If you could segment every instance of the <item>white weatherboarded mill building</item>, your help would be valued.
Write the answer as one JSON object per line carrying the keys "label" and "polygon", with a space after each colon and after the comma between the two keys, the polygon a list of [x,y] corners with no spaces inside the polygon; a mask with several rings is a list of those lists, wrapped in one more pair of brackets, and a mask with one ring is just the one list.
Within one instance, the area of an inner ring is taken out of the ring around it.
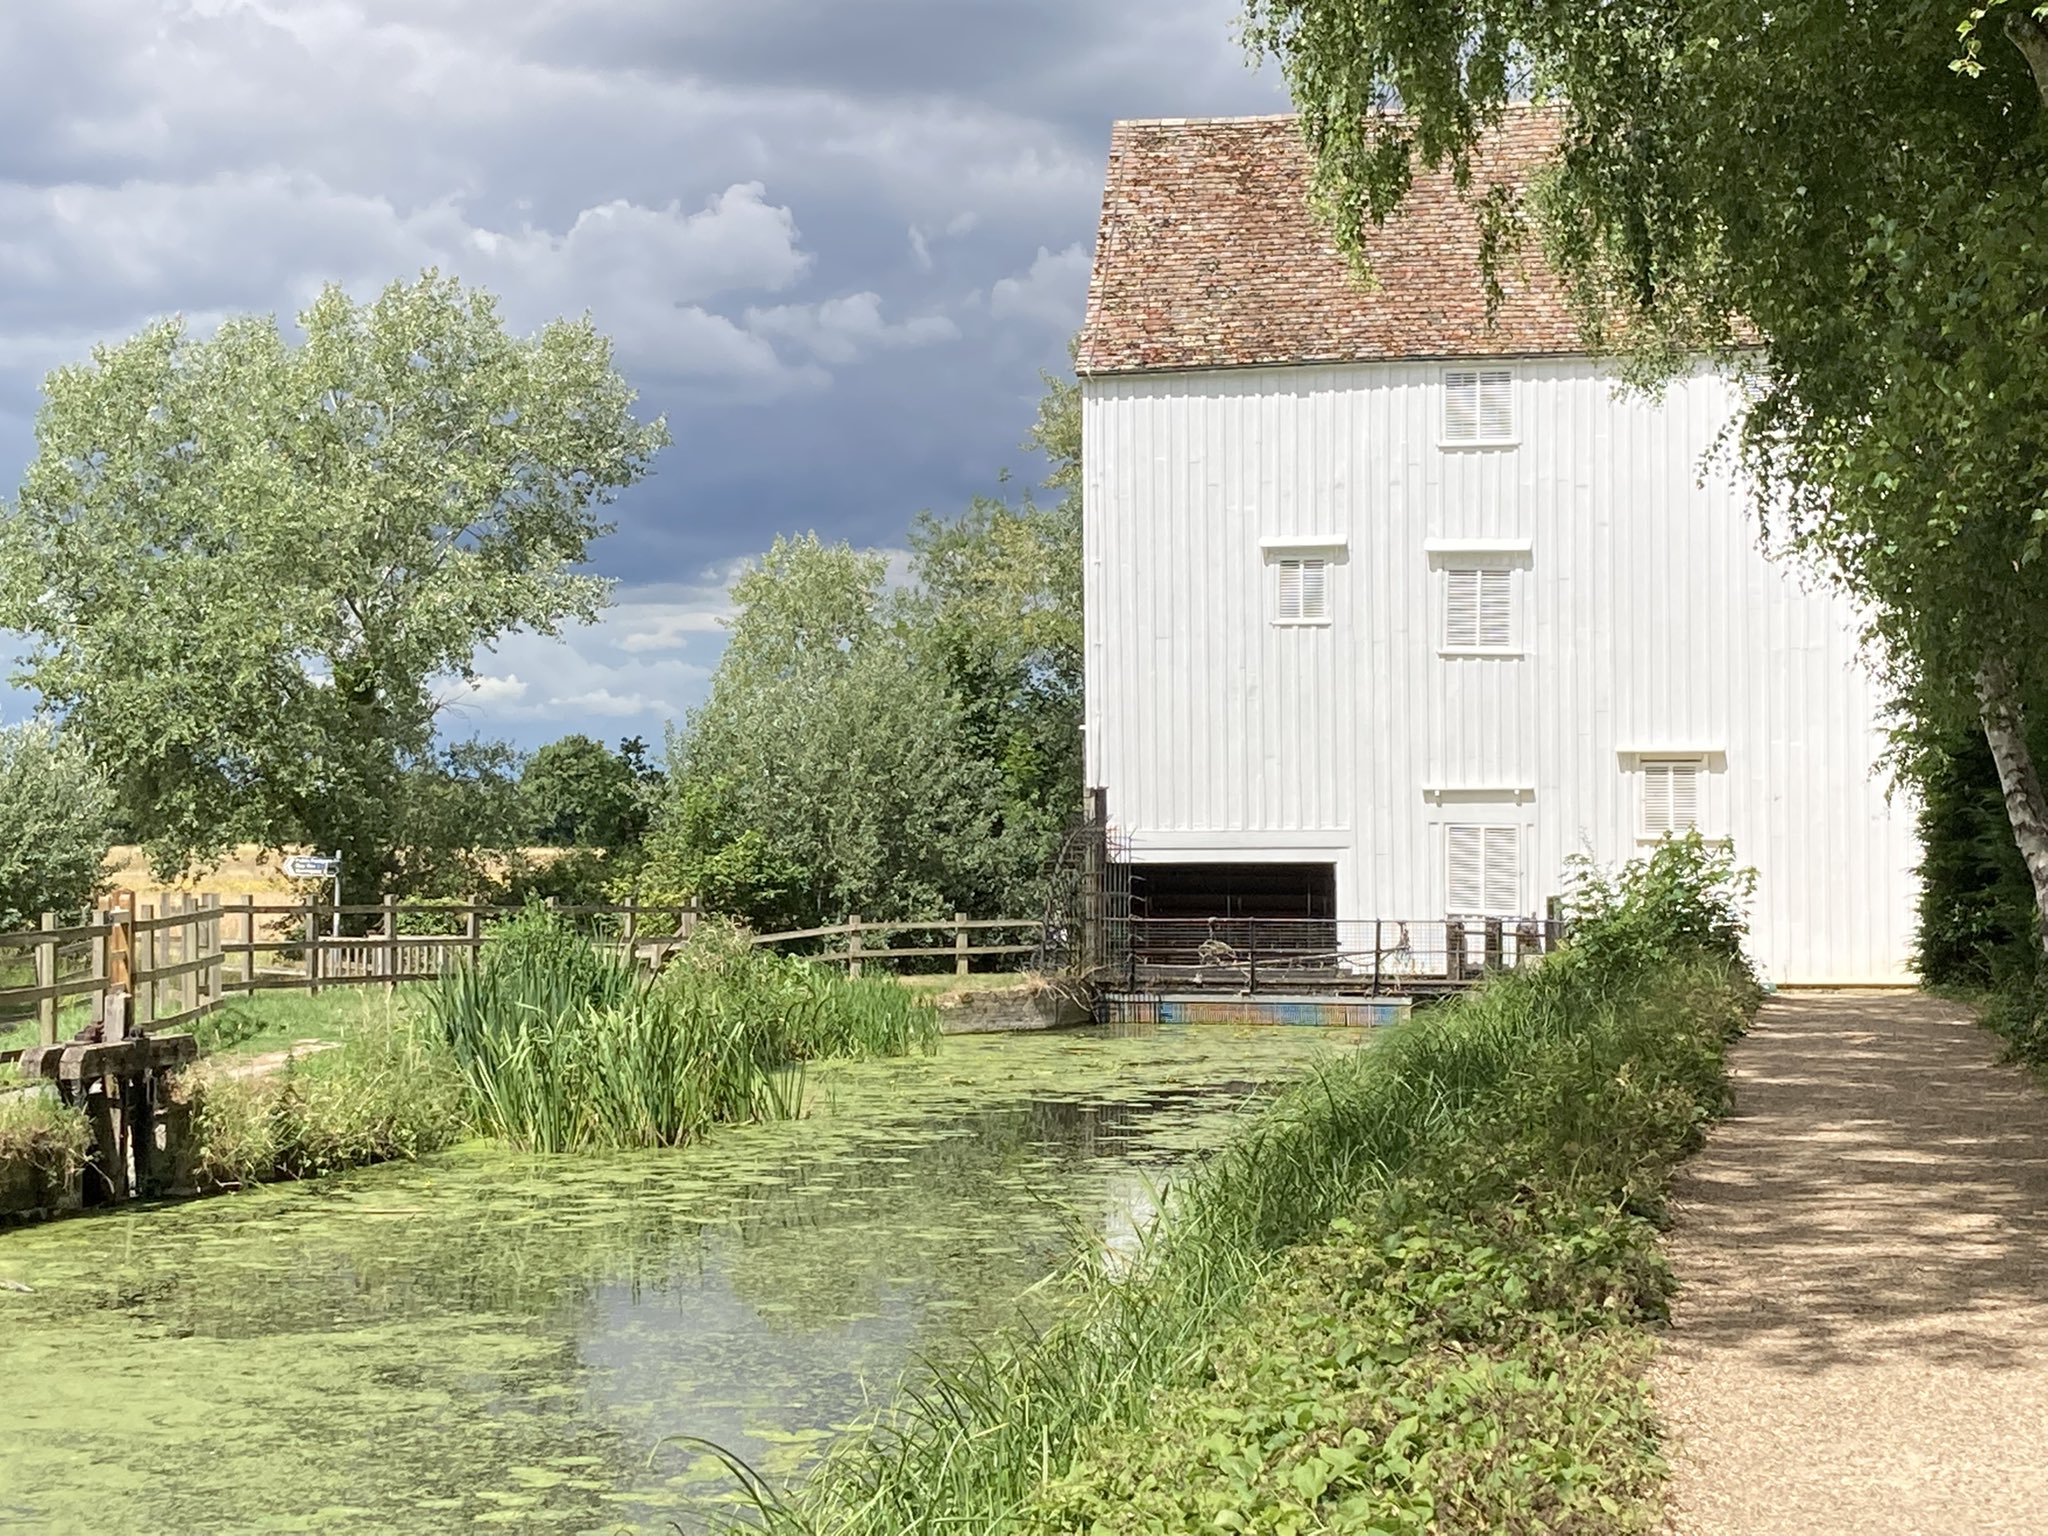
{"label": "white weatherboarded mill building", "polygon": [[[1616,391],[1613,370],[1586,355],[1553,283],[1540,270],[1511,283],[1488,324],[1473,211],[1442,177],[1420,176],[1402,215],[1372,237],[1375,286],[1357,281],[1306,205],[1307,161],[1291,118],[1127,122],[1116,126],[1081,355],[1085,443],[1087,772],[1130,850],[1140,907],[1160,914],[1297,913],[1340,919],[1539,915],[1576,853],[1612,864],[1687,826],[1726,839],[1760,874],[1752,946],[1768,978],[1787,983],[1877,983],[1910,977],[1918,852],[1909,804],[1888,801],[1879,703],[1844,603],[1762,556],[1744,495],[1708,456],[1731,413],[1731,387],[1704,369],[1655,400]],[[1521,175],[1548,152],[1548,125],[1534,113],[1512,121],[1491,149],[1489,175]]]}

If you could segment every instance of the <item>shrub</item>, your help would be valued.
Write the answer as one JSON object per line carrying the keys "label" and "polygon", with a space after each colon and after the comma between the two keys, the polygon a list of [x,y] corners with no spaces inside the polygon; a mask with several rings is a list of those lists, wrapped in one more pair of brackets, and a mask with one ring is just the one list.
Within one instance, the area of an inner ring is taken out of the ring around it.
{"label": "shrub", "polygon": [[0,1093],[0,1222],[9,1217],[44,1214],[62,1207],[69,1188],[90,1156],[91,1134],[85,1115],[45,1092],[33,1090]]}
{"label": "shrub", "polygon": [[103,883],[102,869],[113,838],[114,796],[104,777],[92,766],[82,747],[46,723],[0,728],[0,826],[7,830],[0,838],[0,930],[29,926],[45,911],[75,913],[91,905]]}
{"label": "shrub", "polygon": [[1565,912],[1573,924],[1573,946],[1583,961],[1614,975],[1632,974],[1702,953],[1722,957],[1750,972],[1744,953],[1748,903],[1756,884],[1755,870],[1737,865],[1731,846],[1707,843],[1695,829],[1679,838],[1667,837],[1646,856],[1632,860],[1610,873],[1585,858],[1574,861]]}
{"label": "shrub", "polygon": [[257,1075],[233,1064],[203,1064],[182,1076],[180,1090],[192,1107],[197,1146],[196,1173],[200,1185],[213,1187],[312,1177],[378,1162],[414,1159],[458,1142],[468,1131],[461,1080],[437,1042],[421,1035],[413,1021],[395,1009],[366,1012],[337,1049],[291,1060],[282,1071]]}

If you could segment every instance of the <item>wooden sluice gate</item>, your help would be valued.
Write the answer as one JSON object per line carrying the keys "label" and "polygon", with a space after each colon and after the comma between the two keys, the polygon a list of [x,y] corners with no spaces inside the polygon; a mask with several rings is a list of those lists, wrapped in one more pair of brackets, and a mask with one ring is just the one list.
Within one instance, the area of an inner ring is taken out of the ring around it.
{"label": "wooden sluice gate", "polygon": [[197,1040],[189,1032],[153,1035],[125,1030],[125,1006],[118,1013],[112,1004],[127,1002],[124,994],[110,994],[107,1020],[89,1026],[72,1040],[31,1048],[22,1055],[22,1075],[54,1084],[62,1101],[85,1110],[94,1143],[85,1171],[82,1203],[87,1206],[187,1192],[191,1181],[189,1112],[169,1094],[169,1074],[197,1060]]}
{"label": "wooden sluice gate", "polygon": [[116,896],[103,959],[106,989],[94,997],[93,1019],[70,1040],[46,1041],[23,1052],[18,1066],[23,1077],[53,1085],[63,1103],[83,1110],[90,1128],[91,1148],[75,1200],[86,1207],[192,1192],[192,1142],[189,1107],[175,1100],[170,1090],[170,1075],[198,1059],[197,1039],[185,1030],[154,1033],[135,1022],[132,894]]}

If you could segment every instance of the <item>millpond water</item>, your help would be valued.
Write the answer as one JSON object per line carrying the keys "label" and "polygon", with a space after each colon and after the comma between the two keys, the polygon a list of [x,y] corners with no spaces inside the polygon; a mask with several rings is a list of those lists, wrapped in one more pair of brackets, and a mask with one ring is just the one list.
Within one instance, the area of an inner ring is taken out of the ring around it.
{"label": "millpond water", "polygon": [[1092,1242],[1112,1256],[1134,1244],[1173,1170],[1225,1135],[1264,1090],[1361,1038],[1351,1032],[1173,1025],[1137,1035],[1082,1032],[949,1039],[933,1058],[812,1068],[806,1119],[730,1130],[683,1152],[541,1159],[476,1147],[411,1164],[177,1205],[121,1210],[0,1234],[0,1528],[42,1531],[440,1531],[475,1525],[605,1532],[692,1529],[735,1485],[714,1444],[785,1485],[923,1361],[945,1357],[1051,1299],[1046,1282]]}

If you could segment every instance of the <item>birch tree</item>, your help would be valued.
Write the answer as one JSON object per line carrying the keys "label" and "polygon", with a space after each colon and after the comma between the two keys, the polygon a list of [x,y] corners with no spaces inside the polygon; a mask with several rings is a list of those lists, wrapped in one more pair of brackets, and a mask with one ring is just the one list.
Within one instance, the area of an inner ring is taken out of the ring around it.
{"label": "birch tree", "polygon": [[[2028,0],[1662,0],[1248,0],[1247,40],[1278,57],[1303,118],[1320,204],[1355,255],[1366,224],[1397,209],[1416,165],[1447,166],[1466,184],[1500,272],[1536,240],[1570,287],[1589,343],[1625,356],[1637,381],[1651,384],[1707,355],[1740,372],[1750,388],[1738,441],[1773,545],[1807,556],[1863,603],[1902,704],[1924,728],[1973,717],[1991,748],[2048,945],[2048,804],[2025,734],[2025,701],[2048,693],[2048,5]],[[1473,146],[1517,101],[1554,102],[1561,136],[1554,168],[1529,194],[1487,185]]]}

